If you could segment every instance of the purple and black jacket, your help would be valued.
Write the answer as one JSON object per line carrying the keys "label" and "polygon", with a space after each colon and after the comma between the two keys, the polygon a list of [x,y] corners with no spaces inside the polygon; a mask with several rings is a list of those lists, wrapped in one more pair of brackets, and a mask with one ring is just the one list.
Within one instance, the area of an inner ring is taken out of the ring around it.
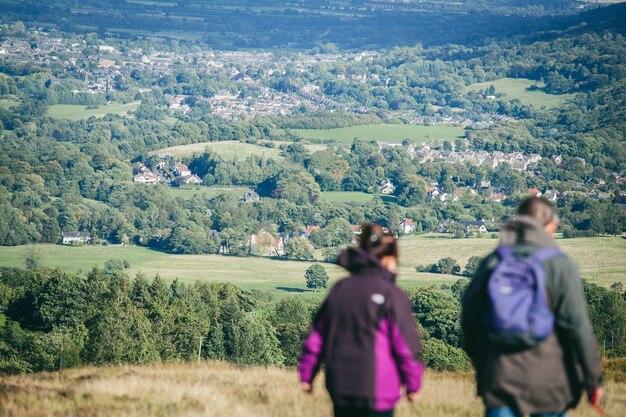
{"label": "purple and black jacket", "polygon": [[340,405],[356,405],[378,411],[391,410],[401,397],[401,386],[404,385],[408,393],[420,391],[424,367],[420,360],[421,346],[419,334],[414,321],[410,301],[404,292],[395,285],[395,275],[387,271],[375,257],[360,249],[350,248],[339,255],[338,264],[351,271],[351,276],[340,281],[334,286],[317,313],[311,330],[304,344],[298,367],[301,381],[311,383],[323,361],[326,365],[326,385],[333,402]]}

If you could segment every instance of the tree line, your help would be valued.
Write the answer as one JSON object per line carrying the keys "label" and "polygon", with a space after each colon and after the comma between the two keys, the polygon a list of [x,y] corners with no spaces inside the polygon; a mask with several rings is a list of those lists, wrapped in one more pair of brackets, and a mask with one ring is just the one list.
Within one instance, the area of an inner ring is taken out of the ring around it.
{"label": "tree line", "polygon": [[[229,284],[167,282],[158,276],[151,278],[139,274],[132,278],[112,263],[108,268],[91,270],[85,277],[40,267],[26,270],[4,271],[0,279],[0,313],[6,317],[6,322],[0,328],[0,373],[23,373],[88,365],[141,364],[160,362],[187,362],[201,360],[222,360],[242,364],[295,366],[313,314],[319,306],[317,301],[292,297],[278,300],[266,291],[245,291]],[[471,365],[462,350],[462,338],[460,330],[460,304],[468,279],[463,277],[449,289],[441,290],[430,287],[408,290],[415,317],[424,338],[424,360],[427,366],[437,370],[467,370]],[[584,288],[592,323],[603,353],[608,357],[626,356],[626,295],[622,288],[609,289],[585,282]],[[308,279],[315,281],[319,272],[311,268]]]}

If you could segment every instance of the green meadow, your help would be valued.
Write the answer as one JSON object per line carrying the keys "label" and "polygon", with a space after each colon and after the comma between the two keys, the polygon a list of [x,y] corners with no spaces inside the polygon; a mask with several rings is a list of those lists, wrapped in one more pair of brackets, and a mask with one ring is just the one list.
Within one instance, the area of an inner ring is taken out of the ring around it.
{"label": "green meadow", "polygon": [[333,140],[345,144],[351,144],[355,138],[366,140],[373,140],[382,142],[401,143],[405,138],[417,142],[426,142],[442,140],[447,140],[452,141],[460,137],[464,136],[464,129],[460,127],[436,125],[435,126],[415,125],[393,124],[377,124],[375,125],[363,125],[331,129],[290,129],[289,132],[306,139],[320,139]]}
{"label": "green meadow", "polygon": [[276,148],[269,148],[253,144],[236,141],[216,141],[214,142],[206,142],[175,146],[161,149],[151,153],[161,157],[165,156],[182,157],[191,156],[195,154],[200,154],[207,149],[217,154],[223,158],[229,160],[237,159],[242,160],[252,155],[264,156],[268,158],[281,158],[280,153],[280,149]]}
{"label": "green meadow", "polygon": [[[236,158],[242,160],[252,155],[263,156],[278,159],[282,158],[281,151],[278,147],[283,144],[289,144],[292,142],[282,142],[280,141],[272,142],[275,146],[273,149],[266,146],[236,141],[214,141],[212,142],[204,142],[170,147],[151,152],[159,156],[187,157],[204,152],[207,149],[219,155],[226,160],[232,160]],[[327,149],[327,145],[315,144],[304,144],[305,149],[311,154],[318,151]]]}
{"label": "green meadow", "polygon": [[13,99],[7,99],[9,98],[5,99],[0,99],[0,108],[9,109],[17,106],[21,103],[17,100]]}
{"label": "green meadow", "polygon": [[[548,94],[541,89],[546,85],[538,81],[522,78],[504,78],[493,81],[472,84],[466,88],[466,91],[475,90],[484,90],[493,85],[497,93],[502,93],[511,99],[518,99],[524,104],[539,107],[544,106],[548,109],[559,107],[566,101],[574,97],[574,94]],[[532,90],[528,90],[532,85],[536,85],[538,89]]]}
{"label": "green meadow", "polygon": [[196,196],[200,196],[206,198],[211,198],[220,195],[231,195],[238,198],[242,198],[246,191],[251,191],[247,188],[237,187],[214,187],[192,186],[184,186],[182,187],[162,187],[168,195],[175,198],[190,199]]}
{"label": "green meadow", "polygon": [[102,117],[108,114],[126,115],[128,111],[135,111],[139,106],[141,102],[137,101],[125,104],[117,103],[112,103],[105,105],[101,105],[95,109],[87,109],[88,106],[78,105],[69,105],[61,104],[51,105],[48,110],[47,115],[54,118],[59,118],[76,120],[85,119],[93,116],[96,117]]}
{"label": "green meadow", "polygon": [[356,192],[334,191],[326,191],[321,193],[323,199],[329,201],[344,203],[355,202],[359,203],[363,203],[371,201],[375,197],[379,197],[385,202],[393,202],[397,199],[395,196],[379,194],[371,194],[363,192]]}
{"label": "green meadow", "polygon": [[[314,262],[308,261],[292,261],[263,257],[234,257],[218,255],[174,255],[137,246],[84,246],[76,247],[57,245],[38,245],[42,264],[69,272],[86,272],[95,266],[102,267],[107,259],[116,258],[129,261],[130,265],[128,272],[133,275],[141,271],[150,277],[158,274],[166,280],[178,279],[184,282],[202,281],[209,282],[228,282],[247,289],[259,289],[268,290],[279,295],[299,294],[319,298],[324,292],[308,292],[305,287],[304,272]],[[484,256],[494,249],[497,243],[497,239],[450,239],[448,235],[426,234],[404,237],[400,241],[399,285],[403,287],[451,285],[460,277],[456,276],[415,272],[415,266],[434,263],[443,257],[454,257],[463,268],[471,255]],[[603,237],[599,238],[559,239],[560,246],[578,265],[584,278],[604,286],[609,286],[616,281],[626,285],[626,240],[618,237]],[[21,268],[28,246],[0,247],[0,268]],[[345,271],[334,265],[323,263],[333,282],[345,275]]]}

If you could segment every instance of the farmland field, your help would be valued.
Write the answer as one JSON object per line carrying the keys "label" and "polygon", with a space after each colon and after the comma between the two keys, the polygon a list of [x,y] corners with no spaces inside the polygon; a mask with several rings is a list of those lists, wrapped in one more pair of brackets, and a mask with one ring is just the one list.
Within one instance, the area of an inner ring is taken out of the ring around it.
{"label": "farmland field", "polygon": [[52,105],[49,107],[47,115],[54,118],[62,118],[75,120],[86,119],[92,116],[98,117],[102,117],[108,114],[112,114],[125,115],[129,110],[132,111],[136,110],[141,103],[137,101],[125,104],[113,103],[106,105],[101,105],[96,109],[87,109],[87,106],[79,105],[70,105],[60,104]]}
{"label": "farmland field", "polygon": [[329,129],[290,129],[289,131],[294,134],[306,139],[327,139],[346,144],[351,144],[355,138],[385,142],[400,143],[405,139],[409,139],[418,142],[427,142],[441,140],[453,140],[464,135],[464,131],[462,127],[443,126],[406,125],[397,124],[380,124],[376,125],[364,125],[341,128]]}
{"label": "farmland field", "polygon": [[[469,85],[466,90],[474,90],[487,89],[490,85],[494,85],[496,93],[504,93],[509,99],[518,99],[524,104],[539,107],[544,106],[549,109],[559,107],[566,101],[574,96],[573,94],[548,94],[540,89],[544,87],[543,83],[533,80],[522,78],[504,78],[493,81]],[[539,89],[532,91],[527,89],[532,85],[537,85]]]}
{"label": "farmland field", "polygon": [[[117,258],[128,261],[131,267],[128,272],[132,275],[140,271],[150,276],[158,275],[169,280],[177,278],[185,282],[201,281],[214,282],[229,282],[247,289],[264,289],[283,294],[304,292],[304,272],[313,262],[288,261],[261,257],[238,258],[218,255],[174,255],[136,246],[93,246],[71,247],[56,245],[39,245],[43,264],[70,272],[86,272],[94,266],[102,267],[106,259]],[[405,237],[400,240],[400,254],[399,285],[405,287],[451,284],[457,280],[456,276],[415,272],[415,266],[435,263],[439,259],[451,256],[463,267],[471,255],[485,256],[498,244],[496,239],[449,239],[446,235],[426,234],[425,235]],[[626,239],[608,237],[602,238],[565,239],[559,241],[562,248],[579,265],[583,278],[608,287],[615,282],[626,284]],[[21,268],[27,246],[0,247],[0,268]],[[333,282],[344,275],[344,271],[332,264],[324,264]],[[310,296],[319,296],[323,293],[303,293]]]}
{"label": "farmland field", "polygon": [[383,201],[388,202],[395,201],[396,197],[395,196],[379,194],[371,194],[363,192],[355,192],[333,191],[326,191],[321,193],[323,199],[329,201],[344,203],[349,202],[357,202],[361,203],[370,201],[376,196],[380,197]]}
{"label": "farmland field", "polygon": [[9,109],[17,106],[21,103],[20,102],[14,99],[0,99],[0,108]]}
{"label": "farmland field", "polygon": [[172,197],[177,198],[189,199],[197,195],[207,198],[211,198],[223,194],[232,195],[239,198],[243,197],[244,193],[251,189],[239,187],[214,187],[192,186],[184,186],[179,188],[171,187],[163,187],[166,193]]}
{"label": "farmland field", "polygon": [[[252,155],[265,156],[268,158],[282,158],[280,154],[281,152],[278,146],[290,142],[272,142],[277,146],[274,148],[269,148],[264,146],[236,141],[215,141],[211,142],[206,142],[175,146],[161,149],[151,153],[162,157],[163,156],[184,157],[202,153],[207,148],[219,155],[224,159],[231,160],[236,157],[242,160]],[[305,144],[305,149],[312,153],[317,151],[326,149],[327,145],[309,144]]]}
{"label": "farmland field", "polygon": [[[234,365],[221,362],[204,362],[200,364],[163,364],[147,366],[128,366],[67,369],[60,372],[8,376],[0,378],[0,403],[7,416],[37,417],[50,415],[91,417],[113,415],[121,417],[153,416],[169,416],[306,417],[331,416],[331,403],[323,384],[323,374],[315,380],[313,393],[309,395],[300,392],[295,370],[275,367],[257,367]],[[414,407],[404,400],[399,403],[395,414],[399,417],[423,416],[436,417],[480,417],[484,414],[482,404],[475,394],[475,386],[472,373],[441,373],[428,370],[425,375],[423,389]],[[626,383],[608,379],[605,386],[606,395],[603,406],[609,416],[620,416],[626,407]],[[592,417],[597,415],[592,407],[582,404],[568,415],[572,417]]]}
{"label": "farmland field", "polygon": [[252,155],[265,156],[268,158],[282,158],[280,155],[280,149],[276,148],[268,148],[263,146],[235,141],[219,141],[215,142],[206,142],[170,147],[158,150],[151,153],[162,157],[167,156],[180,157],[191,156],[194,154],[201,154],[207,148],[225,159],[230,160],[237,158],[242,160]]}

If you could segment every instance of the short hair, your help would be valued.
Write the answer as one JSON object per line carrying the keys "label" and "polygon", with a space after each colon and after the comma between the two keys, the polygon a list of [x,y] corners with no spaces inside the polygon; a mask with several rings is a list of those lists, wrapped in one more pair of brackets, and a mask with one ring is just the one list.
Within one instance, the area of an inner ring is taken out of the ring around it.
{"label": "short hair", "polygon": [[379,225],[371,223],[367,223],[362,226],[359,242],[359,247],[363,250],[373,255],[379,259],[388,256],[398,257],[398,247],[396,237],[391,233]]}
{"label": "short hair", "polygon": [[545,198],[541,197],[530,196],[524,199],[518,207],[517,212],[520,215],[527,215],[532,217],[538,221],[543,226],[545,226],[553,221],[558,223],[559,218],[554,204]]}

